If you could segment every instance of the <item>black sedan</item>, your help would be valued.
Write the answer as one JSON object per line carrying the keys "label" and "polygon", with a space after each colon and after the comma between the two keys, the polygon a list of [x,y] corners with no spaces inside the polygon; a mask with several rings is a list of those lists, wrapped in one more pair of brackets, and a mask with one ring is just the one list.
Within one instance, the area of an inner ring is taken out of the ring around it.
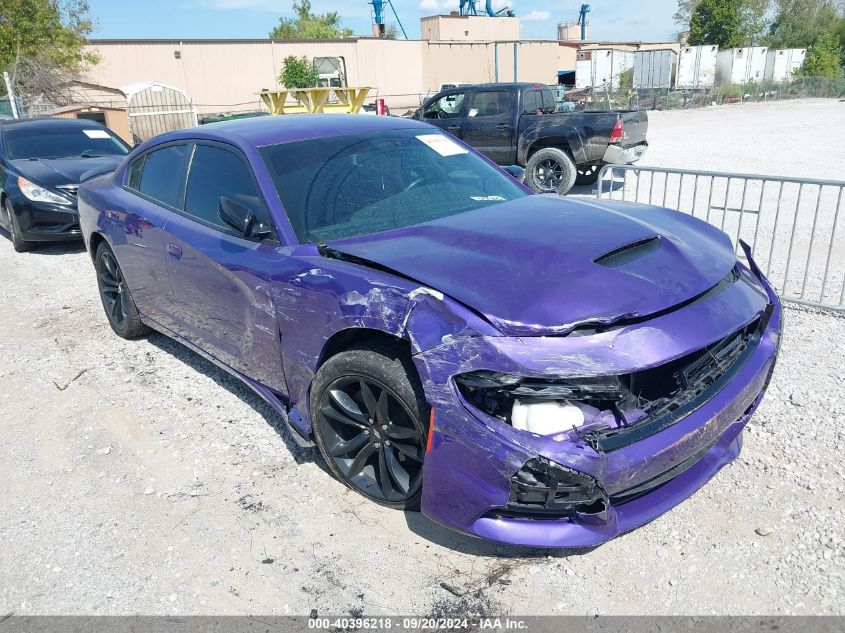
{"label": "black sedan", "polygon": [[104,126],[89,120],[40,118],[0,121],[0,226],[8,230],[16,252],[28,251],[37,243],[80,239],[76,196],[79,184],[88,177],[113,171],[131,149],[128,145]]}

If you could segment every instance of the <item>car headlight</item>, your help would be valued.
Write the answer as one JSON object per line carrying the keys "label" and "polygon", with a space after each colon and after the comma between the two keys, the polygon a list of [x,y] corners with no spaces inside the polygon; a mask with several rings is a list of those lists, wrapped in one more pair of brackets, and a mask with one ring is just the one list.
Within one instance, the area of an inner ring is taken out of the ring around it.
{"label": "car headlight", "polygon": [[73,201],[65,197],[50,191],[22,177],[18,177],[17,182],[19,188],[22,194],[28,199],[35,202],[44,202],[63,205],[72,205]]}
{"label": "car headlight", "polygon": [[478,371],[456,376],[455,380],[459,390],[466,400],[478,409],[511,425],[515,428],[540,435],[550,436],[581,427],[586,423],[595,423],[614,426],[619,422],[616,415],[622,415],[618,405],[630,397],[628,382],[619,376],[549,379],[545,379],[488,371]]}

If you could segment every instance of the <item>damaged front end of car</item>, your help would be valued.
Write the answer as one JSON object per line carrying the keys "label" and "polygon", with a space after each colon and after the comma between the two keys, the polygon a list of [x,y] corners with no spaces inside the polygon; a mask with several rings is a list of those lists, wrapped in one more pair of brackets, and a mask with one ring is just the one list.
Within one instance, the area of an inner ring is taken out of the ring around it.
{"label": "damaged front end of car", "polygon": [[428,397],[436,412],[426,464],[422,509],[432,519],[472,535],[513,544],[546,547],[590,547],[650,521],[692,494],[740,452],[742,429],[761,400],[774,367],[781,331],[781,303],[746,252],[750,268],[737,263],[733,280],[700,299],[653,316],[563,336],[447,336],[441,344],[414,356]]}

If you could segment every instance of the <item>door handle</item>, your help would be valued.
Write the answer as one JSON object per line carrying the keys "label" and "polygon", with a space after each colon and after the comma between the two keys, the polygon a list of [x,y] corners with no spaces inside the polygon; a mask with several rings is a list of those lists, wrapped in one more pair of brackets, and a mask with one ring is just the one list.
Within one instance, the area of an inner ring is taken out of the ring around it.
{"label": "door handle", "polygon": [[501,123],[496,125],[497,128],[504,129],[506,128],[509,129],[511,128],[511,125],[507,123]]}
{"label": "door handle", "polygon": [[447,131],[453,134],[460,131],[461,127],[459,126],[447,126]]}
{"label": "door handle", "polygon": [[167,247],[168,253],[175,259],[180,259],[183,253],[182,248],[175,244],[169,243]]}

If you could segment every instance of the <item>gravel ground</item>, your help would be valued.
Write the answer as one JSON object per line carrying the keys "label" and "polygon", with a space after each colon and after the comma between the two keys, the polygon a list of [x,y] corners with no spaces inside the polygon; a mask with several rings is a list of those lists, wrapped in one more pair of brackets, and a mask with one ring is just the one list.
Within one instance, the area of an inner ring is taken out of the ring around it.
{"label": "gravel ground", "polygon": [[[0,419],[2,423],[0,473],[0,613],[35,614],[308,614],[313,608],[324,614],[455,614],[469,612],[528,614],[845,614],[845,475],[842,457],[845,446],[845,319],[789,308],[781,358],[769,393],[749,427],[742,456],[685,503],[650,524],[591,551],[554,553],[497,546],[456,535],[415,514],[386,510],[365,501],[331,478],[314,452],[296,448],[270,409],[242,386],[193,353],[159,335],[129,343],[114,336],[104,320],[88,256],[78,246],[54,246],[19,256],[0,238]],[[845,104],[796,102],[700,111],[656,113],[652,119],[650,160],[656,164],[805,175],[841,169],[843,142],[821,143],[836,131],[818,113]],[[754,157],[744,155],[742,133],[754,140]],[[814,155],[798,159],[791,147],[812,146]],[[772,135],[762,119],[777,119]],[[694,140],[678,142],[693,127]]]}

